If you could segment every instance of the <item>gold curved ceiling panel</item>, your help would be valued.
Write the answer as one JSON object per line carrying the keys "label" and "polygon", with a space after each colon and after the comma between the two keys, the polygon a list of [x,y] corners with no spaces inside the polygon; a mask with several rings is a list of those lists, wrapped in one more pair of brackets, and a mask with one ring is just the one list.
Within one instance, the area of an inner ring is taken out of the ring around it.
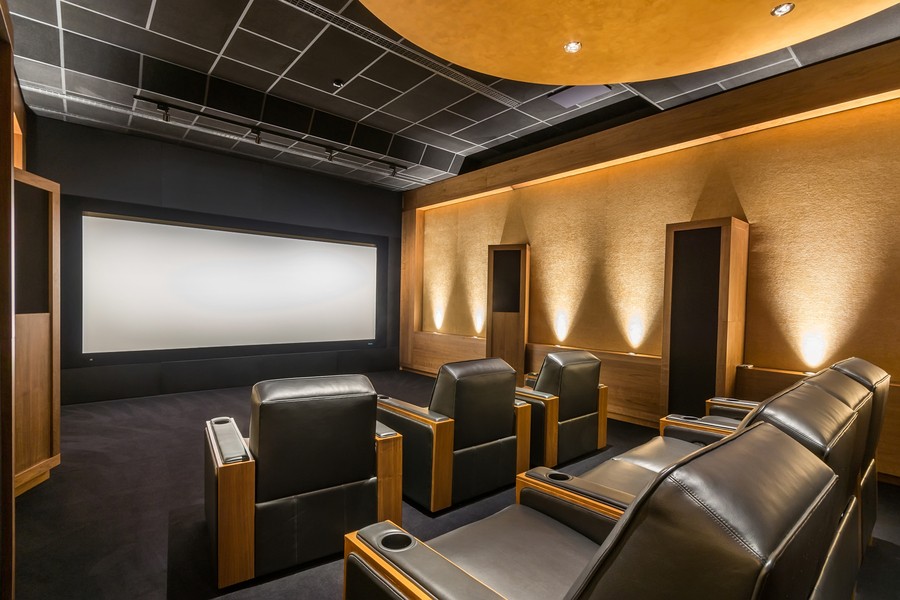
{"label": "gold curved ceiling panel", "polygon": [[[896,0],[795,0],[796,8],[784,17],[770,15],[778,0],[635,0],[627,1],[600,0],[360,0],[376,16],[409,41],[442,58],[469,69],[508,79],[555,85],[585,85],[650,80],[704,70],[765,54],[832,31],[897,4]],[[581,51],[569,55],[562,48],[570,41],[582,42]]]}

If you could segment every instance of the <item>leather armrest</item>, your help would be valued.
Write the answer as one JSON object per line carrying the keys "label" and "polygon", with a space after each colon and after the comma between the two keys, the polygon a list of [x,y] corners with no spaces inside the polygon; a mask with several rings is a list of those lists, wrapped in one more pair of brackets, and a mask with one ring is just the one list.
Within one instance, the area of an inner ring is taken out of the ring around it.
{"label": "leather armrest", "polygon": [[387,438],[399,435],[399,433],[379,421],[376,421],[376,438]]}
{"label": "leather armrest", "polygon": [[[365,562],[375,577],[390,583],[407,597],[421,597],[422,589],[433,597],[451,600],[461,599],[482,600],[500,600],[501,596],[422,542],[390,522],[380,522],[345,536],[345,561],[351,553]],[[356,589],[348,586],[345,590],[345,599],[350,600],[365,598],[368,594],[368,588]]]}
{"label": "leather armrest", "polygon": [[706,415],[715,415],[737,417],[738,415],[748,413],[758,406],[758,402],[726,397],[715,397],[705,400]]}
{"label": "leather armrest", "polygon": [[740,424],[739,420],[715,416],[699,418],[691,416],[672,414],[660,419],[660,435],[671,437],[703,445],[713,443],[735,432]]}
{"label": "leather armrest", "polygon": [[527,387],[516,387],[516,399],[529,402],[534,401],[546,402],[548,400],[552,398],[556,398],[557,396],[547,393],[539,392]]}
{"label": "leather armrest", "polygon": [[415,417],[434,422],[439,422],[449,420],[450,418],[437,412],[431,411],[427,408],[416,405],[397,399],[382,395],[378,395],[378,407],[395,412],[402,411],[410,414]]}
{"label": "leather armrest", "polygon": [[526,478],[537,480],[560,489],[566,490],[609,506],[624,510],[634,501],[635,496],[629,493],[544,467],[537,467],[525,473]]}

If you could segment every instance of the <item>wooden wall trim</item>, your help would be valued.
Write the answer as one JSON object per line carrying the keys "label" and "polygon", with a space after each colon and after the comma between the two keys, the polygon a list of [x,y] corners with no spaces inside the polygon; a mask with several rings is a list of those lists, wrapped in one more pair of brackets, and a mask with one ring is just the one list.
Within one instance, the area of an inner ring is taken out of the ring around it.
{"label": "wooden wall trim", "polygon": [[485,358],[486,346],[485,338],[430,332],[415,331],[408,334],[409,346],[405,352],[401,349],[401,355],[409,360],[401,360],[401,368],[435,376],[444,363]]}
{"label": "wooden wall trim", "polygon": [[467,200],[645,158],[861,106],[900,97],[900,39],[767,79],[630,123],[426,186],[404,193],[404,210],[411,210]]}

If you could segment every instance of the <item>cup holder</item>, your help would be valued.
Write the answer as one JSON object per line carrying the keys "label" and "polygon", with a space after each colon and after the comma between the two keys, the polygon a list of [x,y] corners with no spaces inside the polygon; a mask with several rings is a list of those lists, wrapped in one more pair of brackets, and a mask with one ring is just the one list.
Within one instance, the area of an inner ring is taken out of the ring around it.
{"label": "cup holder", "polygon": [[555,481],[567,481],[572,479],[572,476],[565,473],[554,471],[547,474],[548,478]]}
{"label": "cup holder", "polygon": [[414,538],[405,532],[395,531],[383,536],[378,542],[378,545],[384,550],[395,552],[405,550],[413,546],[415,542]]}
{"label": "cup holder", "polygon": [[226,425],[230,423],[230,418],[228,417],[218,417],[211,420],[212,424],[217,425]]}
{"label": "cup holder", "polygon": [[381,394],[377,394],[377,399],[380,400],[384,399],[388,399],[391,398],[387,395]]}
{"label": "cup holder", "polygon": [[684,420],[693,421],[698,421],[701,419],[700,418],[696,416],[682,415],[680,418]]}

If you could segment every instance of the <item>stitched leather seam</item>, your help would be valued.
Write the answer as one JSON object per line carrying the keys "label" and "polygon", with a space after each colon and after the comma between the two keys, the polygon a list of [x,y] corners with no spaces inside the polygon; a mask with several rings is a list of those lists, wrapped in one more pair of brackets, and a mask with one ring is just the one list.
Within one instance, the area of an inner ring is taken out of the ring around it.
{"label": "stitched leather seam", "polygon": [[753,556],[762,561],[764,559],[757,551],[752,548],[746,540],[742,537],[719,515],[710,507],[699,499],[694,493],[681,482],[671,476],[667,478],[679,487],[699,506],[703,509],[719,523],[721,527],[727,531],[731,536],[745,547]]}

